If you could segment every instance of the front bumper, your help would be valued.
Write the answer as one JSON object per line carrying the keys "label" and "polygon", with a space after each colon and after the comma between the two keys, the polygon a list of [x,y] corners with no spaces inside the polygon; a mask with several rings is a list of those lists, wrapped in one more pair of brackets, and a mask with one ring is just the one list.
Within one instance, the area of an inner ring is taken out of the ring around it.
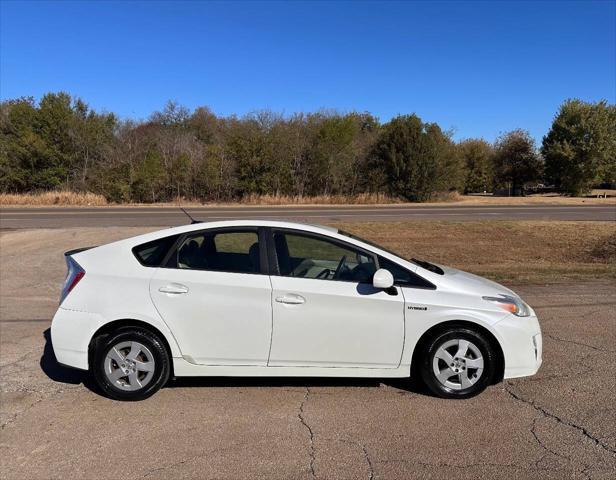
{"label": "front bumper", "polygon": [[504,378],[514,378],[535,375],[539,369],[542,363],[542,336],[539,323],[536,316],[524,317],[518,317],[513,315],[509,315],[502,320],[496,323],[494,327],[498,335],[503,350],[505,365]]}

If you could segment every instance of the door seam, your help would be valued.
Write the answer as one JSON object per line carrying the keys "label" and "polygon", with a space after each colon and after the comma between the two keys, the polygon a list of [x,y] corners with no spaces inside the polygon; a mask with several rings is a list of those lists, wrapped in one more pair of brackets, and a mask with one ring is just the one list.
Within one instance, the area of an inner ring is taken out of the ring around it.
{"label": "door seam", "polygon": [[273,341],[274,325],[274,300],[273,298],[274,294],[273,289],[273,285],[271,275],[268,275],[270,286],[270,307],[271,315],[270,338],[270,342],[268,354],[266,363],[266,367],[269,367],[272,345]]}
{"label": "door seam", "polygon": [[159,309],[159,308],[156,304],[152,295],[152,288],[151,284],[154,279],[159,272],[161,267],[157,267],[154,272],[150,277],[148,283],[148,295],[150,299],[151,303],[162,322],[164,324],[175,343],[180,354],[183,357],[182,349],[174,334],[172,330],[167,323]]}
{"label": "door seam", "polygon": [[400,354],[400,359],[397,368],[401,367],[403,356],[404,358],[404,353],[406,345],[406,316],[407,312],[406,307],[406,300],[403,288],[399,285],[399,289],[403,299],[402,305],[403,313],[402,317],[403,325],[403,341],[402,348]]}

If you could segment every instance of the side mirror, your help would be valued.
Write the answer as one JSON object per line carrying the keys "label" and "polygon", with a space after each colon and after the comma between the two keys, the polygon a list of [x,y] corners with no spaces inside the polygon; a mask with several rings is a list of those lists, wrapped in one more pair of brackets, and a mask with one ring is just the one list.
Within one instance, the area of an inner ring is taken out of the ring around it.
{"label": "side mirror", "polygon": [[374,288],[379,289],[387,290],[394,286],[394,279],[392,274],[388,270],[381,268],[374,273],[373,280],[373,284]]}

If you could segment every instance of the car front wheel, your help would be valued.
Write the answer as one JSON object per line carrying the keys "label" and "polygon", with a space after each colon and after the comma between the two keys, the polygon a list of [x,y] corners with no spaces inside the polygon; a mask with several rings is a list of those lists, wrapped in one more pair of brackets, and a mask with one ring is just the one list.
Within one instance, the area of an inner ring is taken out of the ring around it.
{"label": "car front wheel", "polygon": [[166,383],[170,374],[170,360],[164,345],[158,336],[146,330],[133,328],[119,330],[109,335],[99,337],[96,341],[92,369],[95,380],[104,393],[110,397],[119,400],[142,400],[152,395]]}
{"label": "car front wheel", "polygon": [[451,328],[436,335],[427,343],[423,358],[421,373],[422,379],[428,388],[436,395],[443,398],[463,399],[471,397],[481,392],[490,384],[495,368],[495,355],[489,341],[480,333],[471,329],[463,328]]}

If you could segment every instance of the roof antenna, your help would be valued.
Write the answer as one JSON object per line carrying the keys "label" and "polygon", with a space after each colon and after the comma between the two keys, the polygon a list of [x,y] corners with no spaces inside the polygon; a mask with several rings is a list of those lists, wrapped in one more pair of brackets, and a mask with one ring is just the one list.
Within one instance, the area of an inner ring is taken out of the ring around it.
{"label": "roof antenna", "polygon": [[203,222],[194,219],[185,209],[180,206],[177,207],[191,220],[191,224],[196,224],[201,223]]}

